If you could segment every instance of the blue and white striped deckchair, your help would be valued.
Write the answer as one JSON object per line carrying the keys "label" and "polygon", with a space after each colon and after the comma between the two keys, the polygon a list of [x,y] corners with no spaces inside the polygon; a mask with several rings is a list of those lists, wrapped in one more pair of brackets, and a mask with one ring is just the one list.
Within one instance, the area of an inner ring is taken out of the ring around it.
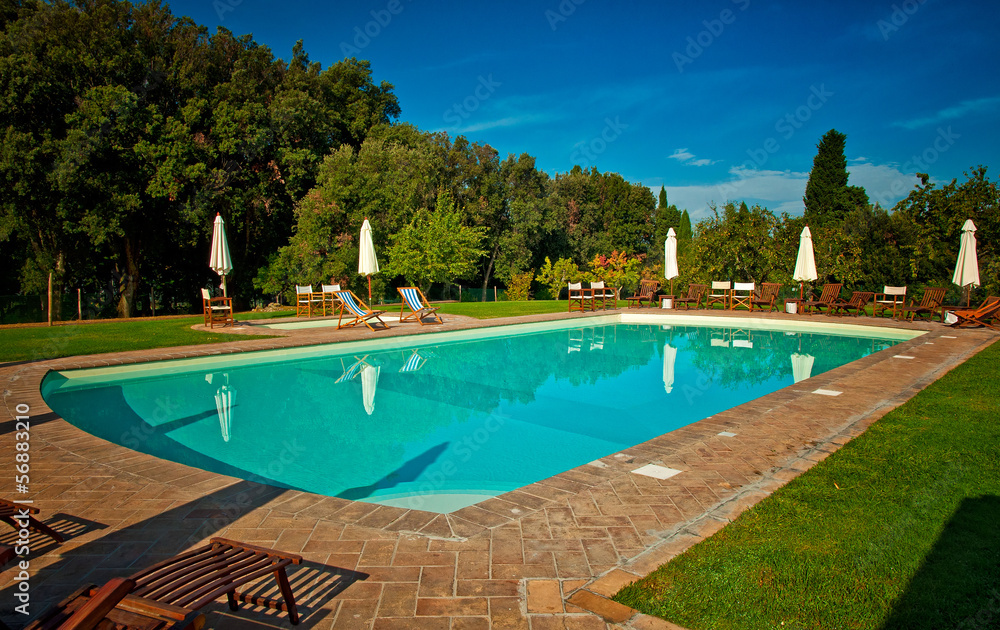
{"label": "blue and white striped deckchair", "polygon": [[[360,322],[364,324],[373,331],[375,330],[369,322],[370,319],[375,318],[381,324],[383,328],[388,328],[387,324],[378,317],[386,311],[378,310],[372,310],[359,298],[349,290],[334,291],[334,293],[340,302],[338,325],[338,330],[342,328],[355,325]],[[348,316],[353,318],[345,323],[344,318],[345,311],[348,311]]]}
{"label": "blue and white striped deckchair", "polygon": [[399,371],[400,373],[415,372],[422,368],[427,359],[427,358],[420,355],[417,349],[414,349],[411,355],[407,359]]}
{"label": "blue and white striped deckchair", "polygon": [[[423,318],[431,316],[437,319],[438,323],[444,323],[436,312],[440,309],[437,307],[430,307],[426,304],[428,301],[422,293],[420,289],[416,287],[398,287],[398,291],[403,299],[400,312],[400,322],[412,319],[423,325]],[[404,308],[409,308],[411,313],[404,316]]]}

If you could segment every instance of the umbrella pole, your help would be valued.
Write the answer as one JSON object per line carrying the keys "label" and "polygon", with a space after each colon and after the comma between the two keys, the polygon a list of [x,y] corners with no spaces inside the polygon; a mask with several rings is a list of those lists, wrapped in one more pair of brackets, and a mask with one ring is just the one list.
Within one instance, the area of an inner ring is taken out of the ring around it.
{"label": "umbrella pole", "polygon": [[804,283],[800,281],[800,302],[803,298],[803,294],[804,295],[803,291],[803,287]]}
{"label": "umbrella pole", "polygon": [[369,306],[370,307],[372,302],[371,285],[371,278],[369,274],[367,277],[368,282]]}
{"label": "umbrella pole", "polygon": [[226,276],[224,274],[222,277],[222,281],[223,297],[227,297],[227,295]]}

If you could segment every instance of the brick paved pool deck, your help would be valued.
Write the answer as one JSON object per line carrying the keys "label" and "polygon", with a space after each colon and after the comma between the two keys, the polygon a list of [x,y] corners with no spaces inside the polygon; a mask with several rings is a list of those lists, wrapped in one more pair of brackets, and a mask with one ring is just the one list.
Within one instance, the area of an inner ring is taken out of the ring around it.
{"label": "brick paved pool deck", "polygon": [[[125,575],[218,535],[301,554],[305,561],[289,571],[304,628],[439,629],[532,629],[677,628],[669,623],[639,614],[604,597],[722,528],[727,522],[858,435],[873,422],[999,337],[985,329],[954,330],[935,323],[902,324],[891,320],[753,313],[755,318],[845,323],[917,329],[926,334],[586,465],[444,516],[281,489],[207,472],[141,454],[83,433],[50,411],[40,397],[39,384],[48,371],[529,322],[591,316],[573,313],[484,320],[447,316],[442,326],[395,325],[389,330],[313,328],[266,339],[0,365],[5,413],[0,418],[0,457],[9,471],[0,476],[0,496],[14,498],[14,409],[20,404],[30,405],[31,483],[29,495],[45,521],[68,537],[62,546],[33,535],[30,562],[30,610],[33,616],[85,583],[101,584],[112,577]],[[290,628],[286,614],[247,605],[233,614],[222,600],[206,608],[207,628]],[[17,568],[10,563],[0,575],[0,620],[17,629],[26,618],[14,612]],[[631,473],[650,462],[684,471],[663,481]],[[0,525],[0,544],[12,544],[14,531]],[[747,313],[711,312],[726,320],[746,318]],[[817,388],[844,392],[838,397],[817,396]],[[273,580],[265,580],[257,590],[277,592]],[[52,344],[70,329],[55,327]],[[629,309],[633,312],[662,313],[659,309]],[[235,333],[261,332],[245,325]]]}

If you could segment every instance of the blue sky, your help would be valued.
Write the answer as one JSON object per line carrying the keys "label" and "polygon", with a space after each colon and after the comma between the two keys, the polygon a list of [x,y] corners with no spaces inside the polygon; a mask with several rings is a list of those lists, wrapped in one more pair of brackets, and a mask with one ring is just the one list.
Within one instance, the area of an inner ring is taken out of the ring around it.
{"label": "blue sky", "polygon": [[234,0],[186,0],[170,3],[172,10],[210,28],[222,26],[238,34],[248,33],[286,61],[296,40],[302,39],[311,60],[327,66],[349,55],[370,60],[376,81],[392,82],[402,110],[401,120],[430,131],[442,130],[494,146],[502,156],[526,152],[536,157],[536,165],[550,174],[568,171],[575,164],[615,173],[658,191],[665,184],[670,202],[689,210],[694,220],[706,215],[710,203],[742,200],[801,215],[803,192],[820,137],[832,127],[845,134],[851,184],[865,186],[871,199],[889,207],[907,194],[922,171],[943,184],[980,164],[1000,170],[1000,28],[993,3],[970,0],[815,1],[715,0],[665,2],[576,0],[494,1],[373,0],[361,2]]}

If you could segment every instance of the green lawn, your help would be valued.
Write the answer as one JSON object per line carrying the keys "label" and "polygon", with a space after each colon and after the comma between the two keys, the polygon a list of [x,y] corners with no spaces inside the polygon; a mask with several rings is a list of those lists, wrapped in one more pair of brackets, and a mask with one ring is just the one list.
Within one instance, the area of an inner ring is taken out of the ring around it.
{"label": "green lawn", "polygon": [[[439,304],[441,313],[467,316],[482,319],[561,312],[567,312],[567,300],[532,300],[527,301],[473,302],[456,302]],[[619,305],[624,306],[625,302],[620,300]]]}
{"label": "green lawn", "polygon": [[617,595],[616,601],[694,629],[817,628],[883,629],[1000,628],[1000,382],[997,378],[1000,346],[999,342],[980,353],[874,424],[867,432],[742,515],[727,527]]}

